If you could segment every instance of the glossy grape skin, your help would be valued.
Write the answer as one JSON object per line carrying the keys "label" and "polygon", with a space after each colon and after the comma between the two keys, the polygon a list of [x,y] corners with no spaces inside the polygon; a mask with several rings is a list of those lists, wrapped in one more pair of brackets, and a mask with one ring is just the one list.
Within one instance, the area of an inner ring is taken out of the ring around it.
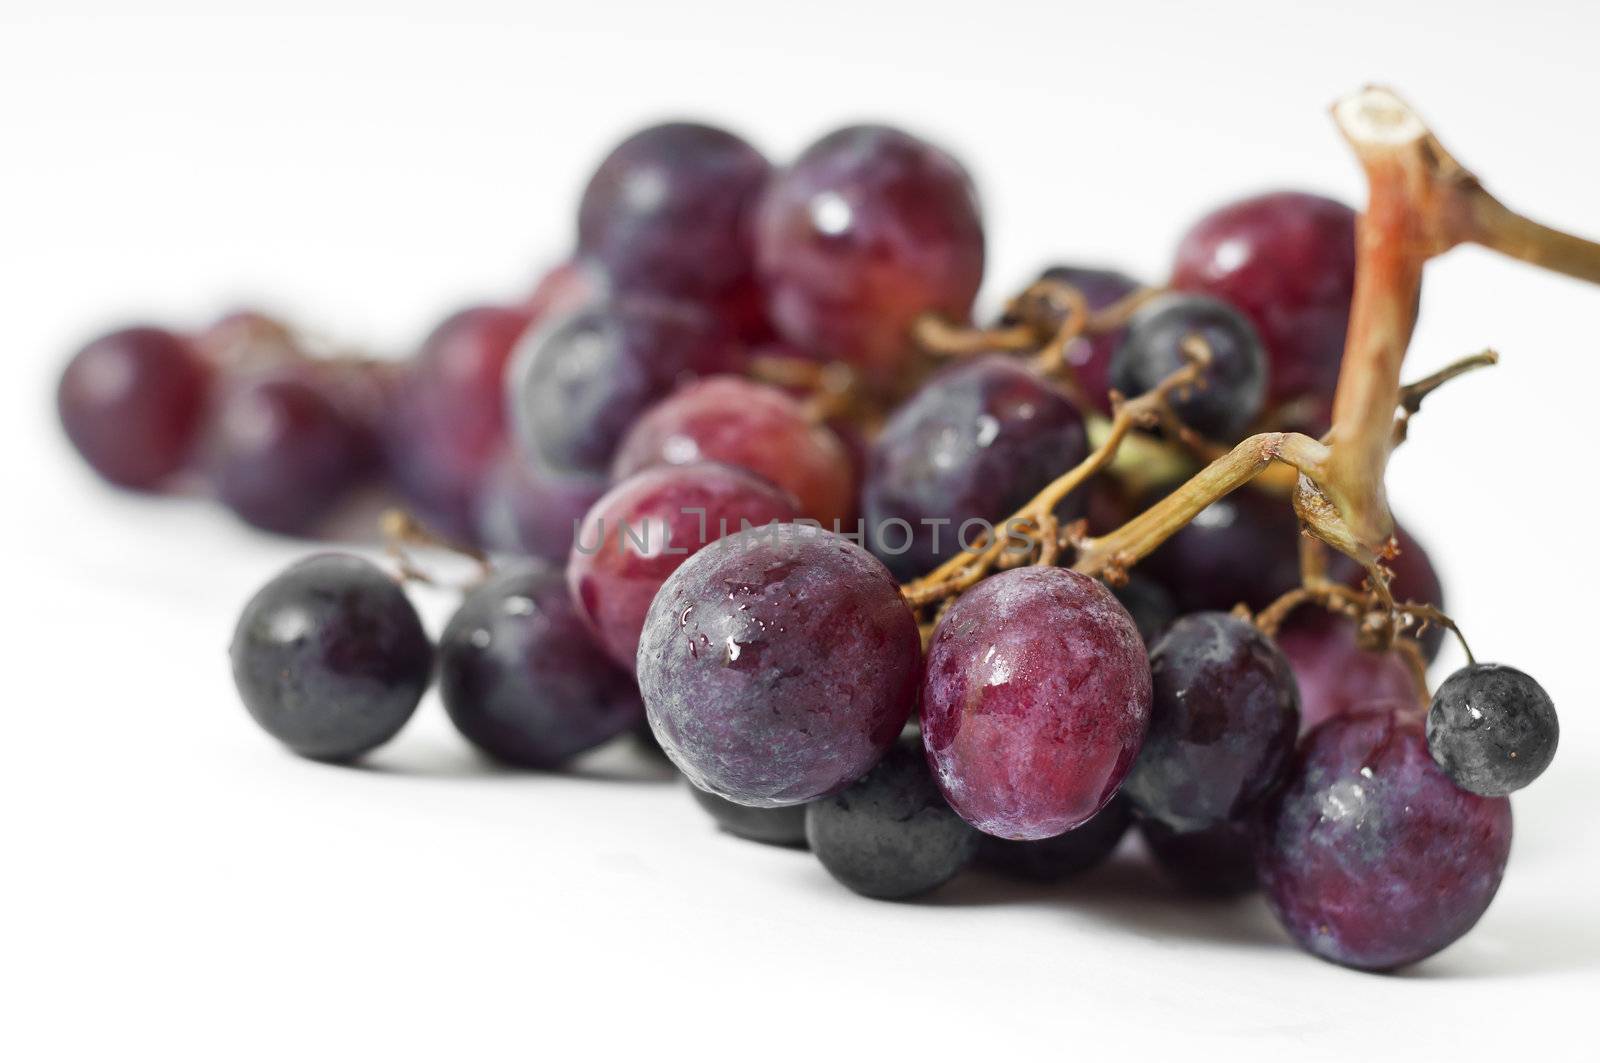
{"label": "glossy grape skin", "polygon": [[584,474],[560,475],[538,468],[510,448],[497,460],[478,493],[477,540],[491,551],[536,558],[564,565],[573,545],[580,521],[611,485],[606,478]]}
{"label": "glossy grape skin", "polygon": [[74,355],[63,372],[56,392],[57,412],[66,435],[83,458],[102,478],[119,486],[139,490],[156,490],[184,467],[202,424],[212,373],[188,341],[166,330],[143,326],[120,329],[93,340]]}
{"label": "glossy grape skin", "polygon": [[856,484],[848,453],[833,431],[810,422],[800,404],[775,388],[739,377],[717,376],[689,384],[648,411],[626,434],[612,463],[612,478],[619,481],[647,467],[713,461],[742,468],[772,482],[797,499],[800,514],[836,531],[854,523]]}
{"label": "glossy grape skin", "polygon": [[802,803],[836,792],[866,773],[896,739],[914,707],[921,655],[919,629],[895,581],[878,561],[846,539],[807,525],[790,525],[778,530],[752,529],[715,542],[688,559],[663,586],[652,605],[639,646],[637,674],[653,731],[673,762],[695,785],[741,804],[770,807]]}
{"label": "glossy grape skin", "polygon": [[949,808],[931,774],[916,735],[903,736],[866,775],[840,792],[806,806],[806,835],[809,846],[832,877],[859,895],[886,900],[903,900],[927,894],[950,880],[974,859],[982,836]]}
{"label": "glossy grape skin", "polygon": [[361,423],[340,400],[335,381],[312,366],[304,365],[246,377],[225,388],[213,408],[204,444],[204,466],[208,482],[218,499],[248,524],[280,534],[299,535],[315,531],[375,473],[380,463],[379,443],[368,424]]}
{"label": "glossy grape skin", "polygon": [[1303,734],[1321,723],[1364,704],[1385,704],[1397,710],[1417,710],[1420,695],[1414,670],[1399,651],[1373,651],[1360,648],[1354,621],[1316,609],[1302,609],[1274,638],[1293,668],[1301,698],[1301,730]]}
{"label": "glossy grape skin", "polygon": [[1084,824],[1055,837],[1031,841],[1013,841],[982,834],[977,859],[979,865],[1011,878],[1042,883],[1054,883],[1084,872],[1105,861],[1115,851],[1133,820],[1132,806],[1119,794]]}
{"label": "glossy grape skin", "polygon": [[1046,839],[1080,826],[1107,804],[1125,779],[1144,739],[1151,712],[1151,682],[1144,644],[1131,617],[1102,584],[1079,573],[1057,568],[1027,567],[990,576],[959,597],[943,617],[930,643],[921,694],[921,727],[930,762],[951,807],[983,832],[1014,840]]}
{"label": "glossy grape skin", "polygon": [[532,768],[550,769],[636,726],[643,718],[643,706],[630,674],[610,660],[592,638],[571,603],[560,571],[541,565],[523,565],[499,573],[470,592],[443,631],[439,643],[439,687],[442,700],[453,724],[472,744],[495,759]]}
{"label": "glossy grape skin", "polygon": [[1149,651],[1153,693],[1150,726],[1142,748],[1122,791],[1142,813],[1178,831],[1196,831],[1241,817],[1279,785],[1292,757],[1299,726],[1298,695],[1292,668],[1277,647],[1250,622],[1224,613],[1209,612],[1186,615],[1174,623]]}
{"label": "glossy grape skin", "polygon": [[1459,786],[1481,796],[1503,796],[1527,786],[1551,764],[1559,739],[1559,721],[1551,698],[1531,676],[1507,665],[1474,662],[1450,675],[1436,692],[1426,719],[1426,739],[1433,759]]}
{"label": "glossy grape skin", "polygon": [[441,323],[425,341],[399,387],[385,439],[391,478],[409,507],[428,527],[467,544],[475,541],[479,489],[507,443],[505,377],[513,350],[533,319],[526,307],[474,306],[458,312]]}
{"label": "glossy grape skin", "polygon": [[1181,389],[1169,395],[1169,405],[1183,423],[1206,438],[1232,443],[1243,436],[1260,415],[1267,387],[1267,364],[1261,342],[1247,319],[1229,305],[1201,294],[1168,294],[1143,305],[1130,322],[1109,367],[1111,385],[1129,398],[1144,394],[1190,362],[1184,346],[1192,337],[1202,340],[1211,357],[1203,372],[1204,385]]}
{"label": "glossy grape skin", "polygon": [[[862,495],[862,507],[870,548],[901,580],[919,576],[961,551],[960,534],[965,521],[980,521],[966,532],[969,543],[986,529],[982,522],[1001,523],[1049,483],[1087,456],[1087,439],[1082,417],[1065,393],[1014,360],[993,355],[939,374],[892,414],[872,448]],[[937,527],[924,521],[947,521]]]}
{"label": "glossy grape skin", "polygon": [[1328,427],[1332,397],[1343,352],[1355,274],[1355,212],[1341,203],[1316,195],[1285,191],[1256,196],[1226,205],[1202,218],[1180,241],[1171,280],[1173,289],[1206,293],[1232,305],[1249,317],[1265,346],[1269,363],[1269,407],[1293,402],[1304,405],[1303,413],[1286,424],[1318,435]]}
{"label": "glossy grape skin", "polygon": [[1288,500],[1243,488],[1211,504],[1152,553],[1141,568],[1167,588],[1183,613],[1213,610],[1226,611],[1243,602],[1255,611],[1268,606],[1285,591],[1300,585],[1299,524]]}
{"label": "glossy grape skin", "polygon": [[[1125,328],[1103,333],[1080,335],[1066,347],[1063,356],[1083,394],[1100,413],[1110,416],[1110,367],[1113,356],[1127,333]],[[1055,281],[1075,288],[1083,297],[1090,311],[1103,310],[1139,290],[1143,285],[1125,274],[1111,270],[1057,264],[1041,272],[1039,279]],[[1018,319],[1009,315],[1002,315],[1000,325],[1016,324]],[[1057,327],[1064,323],[1065,316],[1063,312],[1053,320]]]}
{"label": "glossy grape skin", "polygon": [[770,165],[756,149],[730,132],[697,123],[674,122],[648,127],[628,137],[603,160],[584,190],[578,213],[578,248],[604,268],[619,289],[697,296],[724,292],[749,275],[753,269],[752,212],[769,175]]}
{"label": "glossy grape skin", "polygon": [[1178,617],[1177,608],[1170,595],[1158,582],[1133,572],[1122,586],[1111,588],[1114,595],[1129,613],[1147,646],[1152,645]]}
{"label": "glossy grape skin", "polygon": [[721,830],[741,839],[777,846],[803,848],[807,846],[805,827],[807,804],[770,808],[759,808],[738,804],[688,784],[687,788],[698,805],[711,816]]}
{"label": "glossy grape skin", "polygon": [[984,239],[977,196],[967,173],[949,154],[906,133],[883,126],[864,125],[837,130],[812,145],[770,183],[757,210],[756,251],[759,275],[767,293],[769,314],[780,336],[804,351],[853,363],[878,383],[892,381],[913,351],[910,329],[917,316],[931,312],[966,321],[984,271]]}
{"label": "glossy grape skin", "polygon": [[1267,810],[1258,858],[1263,887],[1274,913],[1303,948],[1332,962],[1367,970],[1389,970],[1420,961],[1457,940],[1477,922],[1497,891],[1509,853],[1513,827],[1508,799],[1480,797],[1459,788],[1431,759],[1420,727],[1380,714],[1339,717],[1319,727],[1304,740],[1287,788]]}
{"label": "glossy grape skin", "polygon": [[622,437],[649,408],[696,377],[739,370],[740,355],[711,315],[696,305],[635,297],[591,307],[530,333],[512,372],[512,397],[518,432],[528,453],[546,468],[563,473],[606,474]]}
{"label": "glossy grape skin", "polygon": [[585,621],[610,656],[624,667],[633,667],[645,618],[661,585],[686,559],[708,543],[745,527],[792,521],[799,515],[792,497],[749,473],[723,464],[701,463],[645,470],[616,485],[593,506],[583,520],[568,560],[567,575],[571,595]]}
{"label": "glossy grape skin", "polygon": [[1234,896],[1254,891],[1259,886],[1256,865],[1257,828],[1253,820],[1235,820],[1197,831],[1177,832],[1157,821],[1142,819],[1139,824],[1141,834],[1157,866],[1163,874],[1184,891],[1201,896],[1220,897]]}
{"label": "glossy grape skin", "polygon": [[411,717],[429,682],[435,654],[416,612],[399,585],[369,561],[345,554],[318,554],[295,564],[260,589],[242,611],[229,651],[235,683],[247,710],[262,728],[297,753],[317,760],[351,760],[391,739]]}

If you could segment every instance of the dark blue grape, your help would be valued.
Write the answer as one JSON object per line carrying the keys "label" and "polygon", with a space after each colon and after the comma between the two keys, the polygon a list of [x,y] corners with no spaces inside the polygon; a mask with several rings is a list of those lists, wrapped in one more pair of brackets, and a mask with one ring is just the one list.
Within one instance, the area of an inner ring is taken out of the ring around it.
{"label": "dark blue grape", "polygon": [[698,805],[709,814],[723,831],[743,839],[771,845],[804,848],[806,844],[805,830],[806,804],[772,808],[760,808],[737,804],[689,784],[688,788]]}
{"label": "dark blue grape", "polygon": [[838,794],[812,803],[806,810],[806,836],[812,850],[834,878],[858,894],[880,899],[906,899],[927,893],[953,878],[976,855],[981,835],[951,810],[930,773],[918,739],[908,735],[897,742],[868,774]]}
{"label": "dark blue grape", "polygon": [[1258,885],[1255,849],[1257,832],[1251,820],[1230,821],[1197,831],[1177,832],[1155,820],[1140,819],[1140,831],[1159,869],[1176,885],[1187,892],[1203,896],[1220,897],[1233,896],[1253,891]]}
{"label": "dark blue grape", "polygon": [[501,573],[471,592],[446,627],[439,642],[439,690],[450,719],[467,739],[494,758],[528,767],[551,768],[632,728],[643,718],[643,706],[630,674],[616,666],[592,639],[569,599],[561,572],[542,566],[528,566]]}
{"label": "dark blue grape", "polygon": [[1111,588],[1114,595],[1129,612],[1147,646],[1152,645],[1178,616],[1178,610],[1170,594],[1155,580],[1136,573],[1130,575],[1123,585]]}
{"label": "dark blue grape", "polygon": [[959,552],[965,523],[965,540],[972,543],[988,523],[999,524],[1054,479],[1080,462],[1088,452],[1082,415],[1063,392],[1014,360],[994,355],[940,374],[893,414],[873,446],[863,492],[863,511],[870,549],[901,579],[916,577]]}
{"label": "dark blue grape", "polygon": [[1182,422],[1202,435],[1229,443],[1241,437],[1260,415],[1267,385],[1266,355],[1250,321],[1227,304],[1203,295],[1176,294],[1160,297],[1141,308],[1134,316],[1110,364],[1110,385],[1130,397],[1144,394],[1187,363],[1183,345],[1189,337],[1199,337],[1210,351],[1211,359],[1203,373],[1203,384],[1171,393],[1171,405]]}
{"label": "dark blue grape", "polygon": [[1436,691],[1426,721],[1427,744],[1435,762],[1459,785],[1476,794],[1490,797],[1507,795],[1528,785],[1550,765],[1559,742],[1559,723],[1552,700],[1536,680],[1513,667],[1475,662],[1453,673]]}
{"label": "dark blue grape", "polygon": [[263,587],[246,605],[229,648],[235,682],[245,706],[259,725],[294,751],[311,758],[335,761],[353,759],[391,739],[412,715],[427,686],[432,671],[433,649],[414,609],[399,584],[370,562],[350,555],[322,553],[295,564]]}
{"label": "dark blue grape", "polygon": [[1119,795],[1084,824],[1055,837],[1028,841],[1014,841],[983,834],[977,858],[980,865],[1010,877],[1038,882],[1056,882],[1091,869],[1111,856],[1133,820],[1132,806]]}

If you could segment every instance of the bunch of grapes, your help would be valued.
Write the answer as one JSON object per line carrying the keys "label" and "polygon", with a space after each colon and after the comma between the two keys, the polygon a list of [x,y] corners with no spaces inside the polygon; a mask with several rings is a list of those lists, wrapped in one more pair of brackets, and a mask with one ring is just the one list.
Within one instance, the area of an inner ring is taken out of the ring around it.
{"label": "bunch of grapes", "polygon": [[1159,289],[1101,267],[1053,264],[991,320],[973,320],[986,249],[978,199],[964,167],[939,147],[888,126],[857,126],[827,135],[780,169],[731,132],[682,122],[639,131],[604,159],[581,197],[575,252],[520,305],[471,307],[445,320],[406,363],[313,356],[281,322],[236,314],[192,336],[141,326],[95,339],[68,364],[58,395],[63,424],[85,460],[113,484],[151,491],[197,477],[246,521],[280,533],[314,532],[361,486],[382,483],[443,540],[496,552],[497,569],[469,591],[435,645],[395,576],[353,554],[318,553],[269,582],[244,609],[231,650],[242,701],[264,730],[305,757],[349,761],[395,736],[432,682],[466,740],[496,760],[547,770],[643,725],[718,824],[737,837],[809,848],[840,883],[868,897],[906,899],[932,891],[969,866],[1052,883],[1103,862],[1135,825],[1158,868],[1196,894],[1263,892],[1290,934],[1312,954],[1357,968],[1387,970],[1431,956],[1474,925],[1498,889],[1512,837],[1508,797],[1549,765],[1558,736],[1551,700],[1530,676],[1474,661],[1428,694],[1424,674],[1448,626],[1440,581],[1418,541],[1397,526],[1379,558],[1330,551],[1304,534],[1313,524],[1291,477],[1218,492],[1143,547],[1093,566],[1091,544],[1193,494],[1191,476],[1252,433],[1328,433],[1356,287],[1358,215],[1340,202],[1291,191],[1220,207],[1187,232]]}

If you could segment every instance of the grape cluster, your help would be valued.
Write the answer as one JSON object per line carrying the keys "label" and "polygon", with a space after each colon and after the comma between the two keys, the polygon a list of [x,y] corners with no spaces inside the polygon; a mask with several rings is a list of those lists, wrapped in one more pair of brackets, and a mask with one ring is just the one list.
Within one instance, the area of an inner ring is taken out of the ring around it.
{"label": "grape cluster", "polygon": [[[1469,930],[1495,894],[1510,847],[1509,801],[1551,763],[1559,731],[1549,695],[1516,668],[1472,663],[1428,695],[1421,671],[1440,649],[1443,588],[1422,546],[1399,528],[1384,564],[1399,629],[1371,625],[1372,572],[1340,556],[1321,558],[1317,600],[1288,612],[1306,564],[1301,524],[1283,491],[1248,486],[1206,505],[1137,569],[1097,579],[1070,568],[1074,549],[1166,495],[1193,468],[1193,448],[1226,447],[1254,430],[1325,429],[1356,278],[1355,213],[1323,197],[1281,192],[1221,207],[1184,235],[1164,295],[1112,269],[1054,264],[985,329],[971,325],[986,244],[973,182],[952,155],[902,130],[860,125],[827,135],[781,168],[733,133],[689,122],[641,130],[605,158],[582,193],[575,251],[524,299],[456,312],[400,362],[316,354],[279,321],[246,311],[191,334],[134,326],[91,341],[66,367],[57,398],[65,433],[94,470],[121,487],[159,491],[196,482],[251,524],[282,534],[315,534],[356,492],[382,486],[441,538],[503,558],[430,642],[400,580],[352,554],[318,554],[274,578],[244,609],[231,652],[240,697],[262,728],[300,755],[352,760],[395,736],[434,679],[451,722],[488,758],[547,771],[643,725],[716,823],[734,837],[810,850],[843,886],[869,897],[904,900],[936,889],[967,868],[1049,884],[1102,864],[1134,829],[1158,869],[1186,893],[1229,896],[1260,888],[1290,934],[1311,953],[1354,968],[1387,969],[1427,957]],[[1139,395],[1161,399],[1167,419],[1143,425],[1146,449],[1029,510]],[[929,320],[978,341],[952,366],[919,337]],[[983,577],[942,583],[945,561],[993,552]]]}

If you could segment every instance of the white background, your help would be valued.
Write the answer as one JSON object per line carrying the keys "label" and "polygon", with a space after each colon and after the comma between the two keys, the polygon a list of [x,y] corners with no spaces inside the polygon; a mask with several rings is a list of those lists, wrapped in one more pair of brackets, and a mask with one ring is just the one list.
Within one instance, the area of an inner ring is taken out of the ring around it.
{"label": "white background", "polygon": [[898,122],[949,144],[975,169],[988,208],[991,302],[1050,259],[1114,262],[1158,281],[1182,227],[1219,200],[1288,184],[1360,198],[1360,177],[1325,113],[1332,99],[1372,78],[1397,84],[1502,197],[1543,219],[1600,235],[1599,9],[1591,3],[1165,3],[531,3],[335,3],[91,5],[0,0],[0,317],[7,691],[0,713],[2,1053],[9,1058],[125,1058],[146,1047],[166,1058],[569,1058],[586,1049],[738,1059],[954,1056],[1141,1059],[1157,1048],[1194,1058],[1467,1058],[1519,1049],[1530,1059],[1589,1058],[1600,949],[1592,499],[1600,292],[1467,248],[1432,266],[1411,365],[1416,374],[1493,343],[1504,365],[1455,384],[1429,404],[1392,471],[1394,506],[1430,546],[1479,654],[1535,672],[1563,711],[1562,751],[1549,775],[1516,800],[1517,842],[1502,894],[1474,934],[1404,977],[1359,976],[1292,949],[1258,901],[1196,906],[1153,882],[1134,853],[1080,884],[1038,894],[970,880],[921,905],[872,904],[844,893],[808,857],[719,837],[673,783],[601,780],[640,769],[619,753],[572,779],[491,773],[470,757],[430,698],[412,728],[361,771],[316,766],[282,754],[250,725],[231,691],[224,651],[238,605],[304,546],[249,533],[206,504],[128,498],[101,487],[70,456],[55,427],[50,394],[61,360],[90,333],[133,317],[192,325],[243,298],[267,303],[344,340],[399,351],[463,300],[513,297],[569,244],[575,195],[596,157],[629,128],[660,117],[699,116],[731,124],[781,159],[833,125],[866,117]]}

